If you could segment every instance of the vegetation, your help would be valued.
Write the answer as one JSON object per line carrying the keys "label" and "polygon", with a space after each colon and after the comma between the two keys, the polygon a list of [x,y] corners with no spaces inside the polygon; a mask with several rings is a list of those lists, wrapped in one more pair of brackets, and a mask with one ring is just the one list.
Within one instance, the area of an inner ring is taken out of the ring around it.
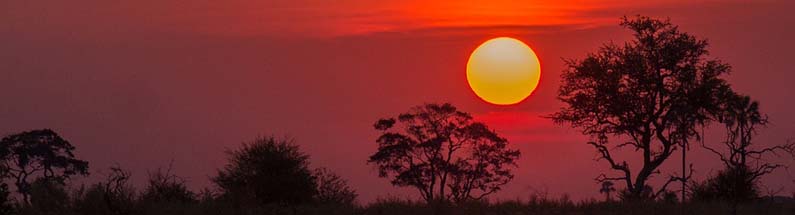
{"label": "vegetation", "polygon": [[[130,203],[137,207],[130,211],[104,211],[106,206],[101,202],[88,205],[76,203],[91,201],[78,196],[73,196],[63,205],[65,210],[59,211],[49,210],[42,207],[22,207],[17,214],[28,215],[55,214],[60,215],[81,215],[120,214],[143,215],[181,214],[204,215],[234,214],[257,215],[372,215],[440,214],[473,215],[507,214],[520,215],[620,215],[646,214],[650,215],[689,214],[731,214],[731,209],[722,202],[701,202],[675,203],[660,201],[607,202],[591,200],[575,202],[565,198],[556,198],[532,197],[527,200],[503,201],[498,202],[478,201],[468,201],[446,208],[445,213],[436,213],[437,209],[422,201],[394,198],[382,199],[360,206],[345,206],[329,204],[305,204],[289,206],[266,205],[252,208],[245,212],[237,212],[229,205],[218,199],[202,199],[190,204],[171,204],[161,203],[154,207],[144,202],[137,201]],[[785,215],[795,213],[795,204],[760,200],[752,203],[746,203],[738,205],[738,214],[758,215],[777,214]],[[149,208],[143,211],[139,207]]]}
{"label": "vegetation", "polygon": [[611,193],[616,191],[616,189],[614,187],[614,183],[611,181],[602,181],[601,183],[601,187],[599,190],[600,193],[604,193],[605,195],[605,201],[610,202],[608,201],[612,201],[611,194]]}
{"label": "vegetation", "polygon": [[316,202],[323,204],[328,204],[333,205],[337,204],[346,205],[354,205],[358,196],[354,190],[348,185],[346,180],[337,175],[325,168],[320,168],[315,170],[314,176],[315,176],[317,183],[317,193],[315,197]]}
{"label": "vegetation", "polygon": [[[646,17],[631,19],[625,18],[620,25],[633,31],[635,39],[622,45],[607,44],[596,53],[590,54],[583,60],[567,60],[568,68],[561,74],[562,84],[559,91],[559,99],[564,102],[564,107],[550,117],[556,122],[568,124],[593,138],[590,143],[613,170],[618,171],[616,176],[600,175],[599,181],[620,181],[626,185],[625,197],[633,199],[661,198],[670,182],[687,179],[683,177],[672,177],[655,192],[647,182],[650,177],[659,173],[658,168],[678,149],[685,145],[691,139],[700,137],[695,128],[713,120],[713,113],[721,113],[720,105],[731,88],[721,76],[729,72],[730,66],[717,60],[707,59],[707,42],[682,31],[668,21],[657,20]],[[621,148],[631,148],[643,158],[637,169],[633,169],[628,161],[617,158],[611,151]]]}
{"label": "vegetation", "polygon": [[222,196],[241,206],[263,204],[282,204],[287,205],[311,202],[317,192],[315,188],[317,184],[316,179],[309,168],[309,157],[299,150],[297,146],[290,140],[279,140],[273,137],[267,137],[258,139],[249,143],[245,143],[241,149],[229,152],[229,162],[224,169],[220,170],[217,176],[213,178],[213,182],[220,188]]}
{"label": "vegetation", "polygon": [[40,179],[36,177],[44,178],[49,182],[62,183],[71,176],[76,175],[88,175],[88,162],[74,158],[73,150],[76,148],[52,130],[48,129],[43,129],[24,132],[7,136],[0,141],[0,156],[2,163],[2,171],[4,178],[9,178],[13,179],[18,192],[22,197],[23,203],[30,204],[31,181]]}
{"label": "vegetation", "polygon": [[383,133],[377,140],[379,146],[377,152],[371,156],[368,162],[377,165],[380,177],[392,177],[392,184],[398,186],[409,186],[417,189],[427,203],[452,201],[456,202],[478,200],[497,191],[513,178],[511,167],[516,165],[515,161],[520,155],[520,151],[508,149],[508,140],[499,136],[482,123],[474,121],[468,113],[462,112],[450,104],[427,104],[413,108],[410,112],[401,114],[396,118],[379,119],[374,127]]}
{"label": "vegetation", "polygon": [[760,147],[751,140],[759,127],[767,124],[767,117],[759,111],[759,105],[756,101],[752,101],[750,97],[732,93],[726,96],[728,98],[722,105],[722,110],[718,116],[718,120],[724,125],[727,136],[722,145],[726,148],[722,151],[703,144],[702,147],[714,153],[724,163],[724,168],[716,175],[702,183],[694,182],[692,188],[693,198],[700,201],[723,201],[729,204],[735,215],[738,204],[755,200],[759,195],[759,179],[784,165],[767,162],[762,158],[780,152],[784,152],[792,155],[795,148],[795,143],[790,143],[768,147]]}

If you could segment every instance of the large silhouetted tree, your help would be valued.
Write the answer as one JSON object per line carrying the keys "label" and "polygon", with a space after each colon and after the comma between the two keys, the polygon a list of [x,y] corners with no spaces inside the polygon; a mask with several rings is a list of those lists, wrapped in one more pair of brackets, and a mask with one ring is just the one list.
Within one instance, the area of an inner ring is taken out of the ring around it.
{"label": "large silhouetted tree", "polygon": [[401,114],[396,118],[379,119],[374,126],[377,130],[383,132],[377,140],[379,150],[367,161],[377,166],[381,177],[389,177],[395,186],[407,186],[416,188],[427,202],[460,201],[471,199],[479,199],[500,190],[501,186],[507,183],[513,178],[512,167],[516,166],[515,160],[520,156],[520,151],[508,149],[508,141],[489,129],[485,124],[475,121],[468,113],[462,112],[450,104],[427,104],[412,108],[409,112]]}
{"label": "large silhouetted tree", "polygon": [[228,198],[237,204],[245,205],[272,204],[299,204],[311,202],[317,192],[316,187],[317,183],[312,171],[308,167],[309,163],[308,156],[299,150],[298,146],[294,144],[292,140],[282,140],[272,137],[258,138],[254,142],[245,143],[241,149],[228,152],[229,156],[229,163],[219,171],[217,176],[212,179],[221,190],[224,197]]}
{"label": "large silhouetted tree", "polygon": [[30,203],[29,199],[31,182],[40,178],[46,179],[46,181],[62,183],[71,176],[76,175],[88,175],[88,162],[82,160],[76,159],[73,152],[76,148],[66,140],[61,137],[55,132],[49,129],[43,129],[41,130],[33,130],[7,136],[0,141],[0,158],[2,162],[0,165],[4,171],[3,178],[10,178],[13,180],[18,192],[22,197],[25,204]]}
{"label": "large silhouetted tree", "polygon": [[[566,105],[550,117],[556,122],[569,124],[593,138],[589,143],[598,151],[601,160],[606,160],[612,169],[618,171],[618,176],[600,175],[597,180],[610,180],[625,182],[629,199],[653,198],[664,191],[670,182],[684,179],[673,176],[652,195],[644,195],[648,179],[659,172],[658,168],[680,147],[691,139],[700,137],[695,128],[710,120],[712,115],[718,112],[721,96],[731,89],[720,76],[730,71],[729,65],[713,59],[707,59],[707,42],[681,31],[667,20],[657,20],[646,17],[624,18],[621,25],[634,33],[634,40],[620,45],[610,43],[581,60],[567,60],[567,69],[561,74],[562,82],[558,97]],[[612,151],[621,148],[630,148],[640,156],[640,163],[633,167],[625,160],[617,158]]]}

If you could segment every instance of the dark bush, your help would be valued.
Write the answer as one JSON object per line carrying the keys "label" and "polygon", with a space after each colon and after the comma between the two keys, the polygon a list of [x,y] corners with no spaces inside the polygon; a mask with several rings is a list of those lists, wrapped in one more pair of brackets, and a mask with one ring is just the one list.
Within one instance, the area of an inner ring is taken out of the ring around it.
{"label": "dark bush", "polygon": [[13,207],[10,196],[10,192],[7,184],[3,183],[0,183],[0,214],[11,214],[13,211]]}
{"label": "dark bush", "polygon": [[74,195],[74,209],[76,213],[86,215],[122,215],[133,214],[137,196],[133,186],[128,182],[132,174],[123,170],[119,167],[112,167],[110,174],[108,174],[106,180],[92,185],[87,188],[81,187]]}
{"label": "dark bush", "polygon": [[312,202],[317,190],[316,180],[309,168],[308,156],[299,150],[292,140],[282,140],[271,137],[264,137],[245,144],[241,149],[228,152],[229,156],[229,162],[212,180],[220,189],[223,198],[239,206],[250,205],[266,205],[270,204],[285,205],[294,205]]}
{"label": "dark bush", "polygon": [[193,205],[197,202],[196,198],[196,194],[191,191],[187,188],[186,181],[171,172],[171,167],[165,171],[161,169],[149,174],[148,183],[138,201],[139,208],[145,214],[185,214],[189,212]]}
{"label": "dark bush", "polygon": [[347,181],[325,168],[320,168],[315,170],[315,175],[317,183],[317,194],[315,198],[318,203],[329,205],[354,205],[357,197],[358,196],[354,190],[348,186]]}
{"label": "dark bush", "polygon": [[730,168],[719,172],[713,177],[708,179],[704,182],[700,183],[694,182],[691,188],[691,199],[697,201],[714,201],[737,202],[737,203],[748,202],[755,199],[759,196],[759,192],[754,175],[745,168],[739,167],[741,168]]}
{"label": "dark bush", "polygon": [[70,208],[70,197],[64,186],[60,181],[42,178],[39,178],[32,183],[30,189],[30,207],[25,208],[33,214],[48,215],[59,215],[67,213]]}

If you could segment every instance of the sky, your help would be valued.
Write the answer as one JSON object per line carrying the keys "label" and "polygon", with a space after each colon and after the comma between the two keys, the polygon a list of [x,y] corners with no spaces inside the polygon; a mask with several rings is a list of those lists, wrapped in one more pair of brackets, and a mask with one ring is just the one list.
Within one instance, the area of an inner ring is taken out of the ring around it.
{"label": "sky", "polygon": [[[91,176],[74,180],[79,183],[89,183],[104,177],[109,166],[117,164],[132,171],[136,185],[143,186],[147,172],[170,166],[195,190],[211,186],[209,179],[225,162],[225,152],[260,136],[292,137],[311,157],[312,167],[327,167],[347,179],[360,195],[362,203],[385,197],[416,197],[412,189],[391,187],[388,179],[378,178],[375,168],[366,164],[367,157],[375,152],[378,133],[372,126],[377,119],[397,115],[416,105],[431,102],[449,102],[470,113],[510,140],[513,147],[522,151],[514,180],[493,199],[522,199],[538,193],[556,197],[566,194],[575,199],[598,198],[598,186],[592,178],[609,169],[605,163],[594,161],[597,154],[578,131],[542,118],[562,107],[555,97],[564,60],[582,58],[605,43],[629,41],[631,34],[618,26],[619,17],[639,14],[659,18],[669,18],[683,30],[710,41],[710,56],[732,64],[733,72],[726,77],[736,90],[758,100],[772,123],[760,132],[756,140],[761,145],[779,144],[795,137],[795,105],[791,51],[795,49],[795,17],[791,16],[795,1],[622,1],[368,1],[281,0],[171,1],[42,0],[42,1],[0,1],[0,119],[0,135],[40,128],[53,128],[77,147],[76,156],[90,162]],[[498,106],[484,103],[467,87],[465,68],[468,55],[482,42],[498,36],[510,36],[526,42],[540,58],[542,74],[540,84],[531,97],[516,106]],[[765,190],[785,195],[795,192],[795,169],[782,169],[764,178]],[[697,148],[691,151],[698,180],[721,168],[715,156]],[[663,165],[663,178],[675,172],[680,165],[678,153]],[[717,127],[707,131],[705,144],[718,144],[722,137]],[[782,157],[771,160],[795,166],[793,158]],[[638,159],[625,152],[628,160]]]}

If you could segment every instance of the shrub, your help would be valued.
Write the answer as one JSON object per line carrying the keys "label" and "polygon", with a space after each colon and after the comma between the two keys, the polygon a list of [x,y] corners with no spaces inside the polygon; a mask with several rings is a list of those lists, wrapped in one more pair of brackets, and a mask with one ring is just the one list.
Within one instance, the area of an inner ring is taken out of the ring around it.
{"label": "shrub", "polygon": [[315,198],[318,203],[328,205],[353,205],[358,195],[356,193],[353,189],[348,186],[347,181],[325,168],[320,168],[315,170],[314,174],[317,181],[317,194]]}
{"label": "shrub", "polygon": [[11,202],[11,199],[9,195],[10,193],[8,187],[8,185],[4,183],[0,183],[0,214],[11,214],[13,211],[13,206]]}
{"label": "shrub", "polygon": [[186,214],[197,201],[194,193],[187,188],[185,180],[172,173],[170,168],[165,171],[161,169],[149,174],[148,184],[141,195],[139,201],[140,209],[144,211],[144,214]]}
{"label": "shrub", "polygon": [[701,183],[694,182],[691,191],[691,199],[698,201],[715,201],[740,202],[748,202],[759,197],[759,191],[753,176],[746,168],[730,168],[721,171],[713,177]]}
{"label": "shrub", "polygon": [[310,203],[317,192],[317,185],[314,176],[308,167],[309,163],[308,156],[299,150],[292,140],[280,140],[273,137],[264,137],[245,144],[241,149],[228,152],[229,156],[229,163],[211,180],[220,188],[222,197],[240,206],[247,205],[265,205],[269,204],[292,205]]}
{"label": "shrub", "polygon": [[32,183],[30,189],[30,207],[26,208],[34,214],[49,215],[49,214],[56,215],[60,215],[66,213],[70,208],[70,200],[69,195],[61,181],[42,178],[39,178]]}

